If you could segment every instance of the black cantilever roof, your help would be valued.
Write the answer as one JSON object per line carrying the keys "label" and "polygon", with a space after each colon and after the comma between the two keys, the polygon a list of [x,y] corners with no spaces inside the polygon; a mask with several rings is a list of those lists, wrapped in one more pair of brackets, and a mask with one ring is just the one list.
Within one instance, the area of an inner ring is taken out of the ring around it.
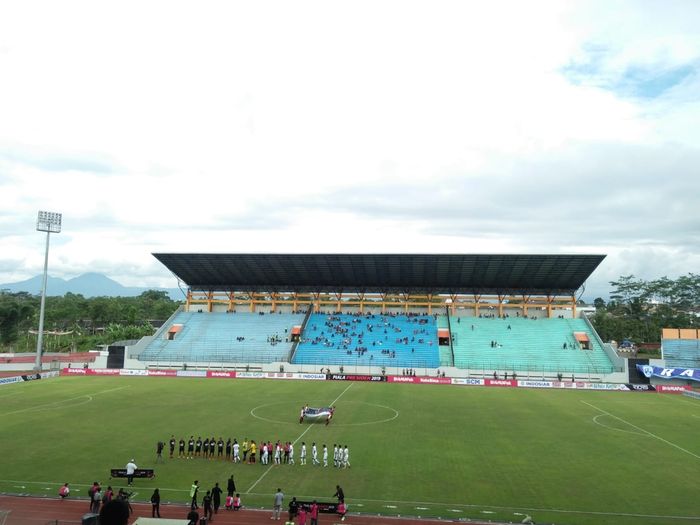
{"label": "black cantilever roof", "polygon": [[579,289],[606,255],[563,255],[431,254],[245,254],[153,253],[155,257],[193,290],[230,291],[325,292],[373,292],[505,294],[509,293],[546,294],[572,294]]}

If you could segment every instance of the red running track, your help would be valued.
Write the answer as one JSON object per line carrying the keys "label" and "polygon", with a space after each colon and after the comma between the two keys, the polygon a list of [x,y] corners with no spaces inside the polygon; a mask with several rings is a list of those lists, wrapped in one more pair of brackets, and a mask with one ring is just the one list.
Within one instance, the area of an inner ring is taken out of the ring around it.
{"label": "red running track", "polygon": [[[41,498],[25,496],[2,496],[0,498],[0,525],[44,525],[53,520],[62,520],[79,524],[83,515],[88,512],[88,499],[79,499]],[[319,525],[392,525],[428,523],[434,524],[450,522],[450,520],[413,519],[348,514],[345,521],[341,522],[337,516],[325,514],[319,514]],[[259,510],[243,510],[235,512],[221,509],[210,522],[217,525],[264,525],[270,523],[271,511]],[[190,508],[186,505],[161,505],[160,512],[162,518],[185,519]],[[134,513],[129,521],[130,525],[140,517],[151,517],[151,504],[132,503]],[[494,525],[493,522],[470,521],[470,525]],[[286,519],[285,512],[282,519]]]}

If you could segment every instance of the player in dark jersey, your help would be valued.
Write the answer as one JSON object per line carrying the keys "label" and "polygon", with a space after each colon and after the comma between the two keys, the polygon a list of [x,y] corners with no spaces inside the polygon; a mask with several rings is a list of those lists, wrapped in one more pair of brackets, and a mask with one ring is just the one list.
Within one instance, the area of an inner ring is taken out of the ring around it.
{"label": "player in dark jersey", "polygon": [[[201,437],[198,437],[198,438],[195,445],[195,454],[196,456],[200,456],[202,451],[202,442]],[[207,443],[204,444],[205,448],[205,456],[206,454],[206,449]]]}
{"label": "player in dark jersey", "polygon": [[185,440],[181,438],[179,441],[179,452],[178,457],[181,458],[185,457]]}
{"label": "player in dark jersey", "polygon": [[228,438],[226,444],[226,459],[227,461],[231,459],[231,455],[232,443],[230,438]]}
{"label": "player in dark jersey", "polygon": [[190,458],[194,457],[194,453],[195,441],[193,437],[194,436],[191,436],[188,442],[188,458]]}
{"label": "player in dark jersey", "polygon": [[217,442],[217,455],[218,459],[223,457],[224,449],[224,442],[221,436]]}
{"label": "player in dark jersey", "polygon": [[208,457],[209,453],[209,438],[205,438],[205,439],[202,445],[203,453],[203,457],[206,458]]}
{"label": "player in dark jersey", "polygon": [[169,441],[169,456],[171,460],[172,458],[173,460],[176,441],[173,434],[171,437]]}
{"label": "player in dark jersey", "polygon": [[216,441],[214,437],[212,437],[209,442],[209,455],[210,459],[214,459],[214,457],[216,450]]}

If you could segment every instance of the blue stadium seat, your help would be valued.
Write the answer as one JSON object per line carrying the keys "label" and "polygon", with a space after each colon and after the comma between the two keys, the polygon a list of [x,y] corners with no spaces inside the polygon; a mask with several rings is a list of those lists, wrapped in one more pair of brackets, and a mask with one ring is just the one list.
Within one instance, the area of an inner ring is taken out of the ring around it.
{"label": "blue stadium seat", "polygon": [[301,341],[297,348],[293,361],[296,364],[377,366],[419,368],[434,368],[440,366],[435,316],[426,315],[378,314],[353,315],[349,314],[312,314],[307,322]]}
{"label": "blue stadium seat", "polygon": [[174,340],[167,340],[167,329],[164,336],[152,341],[138,358],[143,361],[224,362],[251,363],[265,363],[288,360],[292,343],[284,340],[290,337],[292,326],[302,324],[304,314],[215,313],[179,312],[171,324],[181,324],[183,329],[175,335]]}

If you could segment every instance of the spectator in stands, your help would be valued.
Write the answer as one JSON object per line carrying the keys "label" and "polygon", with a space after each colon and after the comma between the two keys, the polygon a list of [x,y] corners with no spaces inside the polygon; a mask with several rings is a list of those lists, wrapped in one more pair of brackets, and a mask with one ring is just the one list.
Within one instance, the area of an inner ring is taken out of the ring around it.
{"label": "spectator in stands", "polygon": [[99,513],[98,521],[100,525],[127,525],[128,523],[130,512],[128,503],[122,500],[116,499],[104,505]]}

